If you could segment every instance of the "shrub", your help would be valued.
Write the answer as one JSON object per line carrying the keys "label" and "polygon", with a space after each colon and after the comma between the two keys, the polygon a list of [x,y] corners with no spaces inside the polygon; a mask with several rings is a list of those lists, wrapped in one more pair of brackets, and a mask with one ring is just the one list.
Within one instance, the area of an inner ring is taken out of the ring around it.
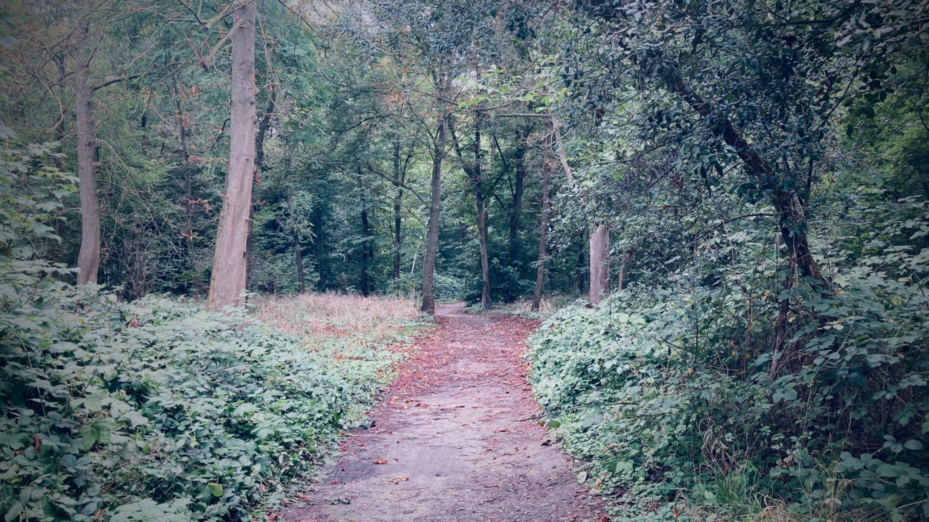
{"label": "shrub", "polygon": [[0,504],[8,520],[98,520],[101,513],[111,520],[249,519],[261,506],[280,497],[289,481],[307,475],[344,426],[361,416],[361,405],[371,403],[377,387],[373,374],[354,373],[301,346],[296,339],[274,331],[241,313],[217,314],[162,298],[149,298],[130,304],[118,303],[110,294],[85,291],[35,278],[34,284],[13,288],[7,282],[0,324],[3,328],[0,385]]}
{"label": "shrub", "polygon": [[[592,309],[577,303],[551,317],[531,340],[532,382],[549,420],[571,451],[589,460],[578,477],[600,491],[615,491],[625,506],[618,519],[670,518],[689,505],[693,514],[703,505],[732,521],[759,515],[766,505],[786,506],[804,519],[835,519],[855,513],[899,520],[929,517],[929,460],[924,449],[929,442],[929,397],[926,392],[929,328],[925,312],[929,298],[923,282],[929,271],[929,249],[900,246],[929,232],[926,204],[911,200],[881,209],[885,223],[854,244],[832,245],[852,262],[834,269],[833,291],[811,288],[804,280],[788,291],[791,304],[789,335],[776,369],[771,370],[780,296],[764,288],[764,280],[784,280],[773,261],[761,261],[758,276],[747,275],[737,282],[720,269],[713,285],[696,285],[683,273],[662,285],[636,284]],[[750,252],[750,244],[735,245]]]}

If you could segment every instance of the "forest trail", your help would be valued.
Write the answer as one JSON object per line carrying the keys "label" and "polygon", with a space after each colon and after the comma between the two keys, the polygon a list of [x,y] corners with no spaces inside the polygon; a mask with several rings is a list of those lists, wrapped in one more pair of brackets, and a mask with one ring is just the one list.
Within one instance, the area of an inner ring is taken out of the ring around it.
{"label": "forest trail", "polygon": [[535,324],[511,316],[464,314],[460,304],[440,306],[437,315],[438,328],[420,342],[420,349],[388,390],[383,403],[371,412],[372,428],[355,430],[344,442],[338,462],[323,480],[304,491],[305,500],[283,516],[289,522],[473,522],[602,521],[599,503],[589,497],[586,488],[577,484],[570,458],[562,454],[535,420],[526,420],[539,412],[527,385],[523,342]]}

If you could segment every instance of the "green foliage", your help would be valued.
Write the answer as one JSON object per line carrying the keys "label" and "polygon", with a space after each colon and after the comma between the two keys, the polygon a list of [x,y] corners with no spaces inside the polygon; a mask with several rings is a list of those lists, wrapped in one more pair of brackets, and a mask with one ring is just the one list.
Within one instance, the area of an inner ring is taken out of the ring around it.
{"label": "green foliage", "polygon": [[[835,292],[825,297],[805,286],[790,289],[792,334],[781,357],[781,370],[772,376],[770,369],[778,312],[776,298],[764,289],[763,279],[717,266],[715,285],[693,285],[684,268],[671,275],[667,284],[636,284],[593,309],[577,304],[546,321],[532,340],[533,387],[551,422],[572,452],[591,460],[579,476],[601,492],[617,490],[624,505],[620,520],[669,519],[676,506],[705,506],[736,519],[759,514],[765,503],[746,500],[768,498],[794,505],[803,518],[834,519],[839,512],[859,511],[900,520],[929,516],[929,463],[923,448],[929,443],[929,401],[925,377],[929,367],[926,279],[929,274],[929,248],[908,247],[929,232],[927,203],[909,199],[893,204],[863,198],[856,210],[833,221],[833,227],[875,212],[884,216],[884,225],[833,242],[844,262],[834,270]],[[751,252],[751,234],[733,233],[734,249]],[[761,273],[777,273],[770,259],[760,261]]]}
{"label": "green foliage", "polygon": [[117,303],[112,295],[57,285],[45,289],[34,279],[9,273],[4,277],[7,298],[0,320],[3,327],[0,422],[3,455],[0,501],[10,520],[22,513],[25,520],[88,520],[101,510],[114,520],[165,520],[154,512],[177,512],[176,519],[220,520],[228,517],[247,518],[260,506],[277,499],[293,479],[307,476],[341,429],[358,419],[361,404],[371,403],[378,385],[370,367],[333,365],[322,353],[312,352],[292,338],[274,332],[242,314],[208,314],[196,306],[152,297],[130,304]]}
{"label": "green foliage", "polygon": [[331,355],[346,348],[338,339],[322,338],[307,344],[270,329],[241,311],[224,314],[204,312],[200,306],[152,296],[131,303],[119,302],[114,293],[86,287],[75,288],[53,277],[63,269],[33,259],[29,241],[54,239],[50,225],[60,204],[52,197],[73,181],[42,165],[42,147],[14,148],[4,141],[2,169],[5,204],[0,220],[4,241],[0,259],[0,509],[6,520],[59,520],[160,521],[250,519],[281,496],[295,479],[308,477],[343,429],[357,423],[381,383],[378,373],[396,360],[396,355],[371,353],[342,363]]}

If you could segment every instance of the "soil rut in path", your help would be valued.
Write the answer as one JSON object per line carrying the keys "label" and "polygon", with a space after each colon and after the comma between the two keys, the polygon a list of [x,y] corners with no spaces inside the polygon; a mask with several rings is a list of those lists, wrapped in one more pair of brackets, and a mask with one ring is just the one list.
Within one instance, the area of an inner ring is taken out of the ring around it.
{"label": "soil rut in path", "polygon": [[598,505],[576,481],[569,458],[561,454],[538,423],[527,419],[539,412],[527,386],[522,343],[534,324],[511,317],[462,314],[462,305],[440,306],[437,318],[440,327],[430,336],[387,393],[385,402],[371,413],[372,428],[356,431],[344,441],[338,463],[324,480],[305,492],[306,503],[291,510],[285,517],[290,522],[360,522],[389,521],[434,522],[517,521],[599,521]]}

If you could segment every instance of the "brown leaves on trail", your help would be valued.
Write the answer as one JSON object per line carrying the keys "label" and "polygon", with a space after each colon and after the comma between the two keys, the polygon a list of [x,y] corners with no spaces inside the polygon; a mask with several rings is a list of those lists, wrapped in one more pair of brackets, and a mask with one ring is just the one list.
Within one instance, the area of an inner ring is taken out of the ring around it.
{"label": "brown leaves on trail", "polygon": [[374,464],[379,465],[385,465],[389,463],[390,462],[386,459],[382,459],[384,458],[380,459],[374,460]]}
{"label": "brown leaves on trail", "polygon": [[398,477],[391,479],[390,478],[387,482],[397,485],[401,482],[409,481],[409,477],[405,476],[400,476],[402,477]]}

